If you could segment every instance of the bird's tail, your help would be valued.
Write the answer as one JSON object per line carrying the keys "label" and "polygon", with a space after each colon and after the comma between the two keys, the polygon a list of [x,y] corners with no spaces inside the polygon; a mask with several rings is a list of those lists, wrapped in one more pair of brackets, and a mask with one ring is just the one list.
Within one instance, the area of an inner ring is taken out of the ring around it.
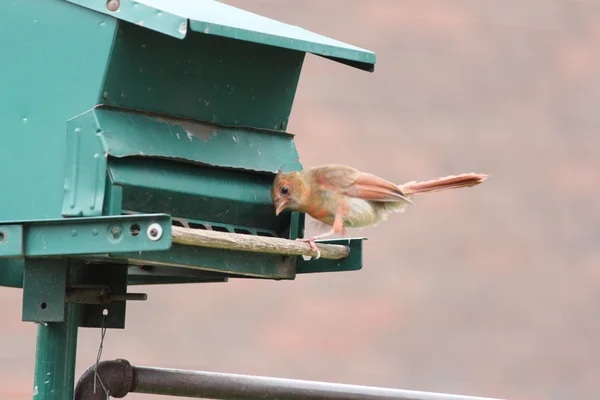
{"label": "bird's tail", "polygon": [[488,176],[484,174],[467,173],[463,174],[443,177],[427,181],[419,182],[414,181],[403,184],[399,186],[403,193],[408,196],[423,193],[474,186],[479,184],[486,180]]}

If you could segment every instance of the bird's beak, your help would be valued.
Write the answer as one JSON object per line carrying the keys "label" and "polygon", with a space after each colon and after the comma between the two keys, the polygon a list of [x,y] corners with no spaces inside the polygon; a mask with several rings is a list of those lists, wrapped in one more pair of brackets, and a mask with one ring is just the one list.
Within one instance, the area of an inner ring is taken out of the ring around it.
{"label": "bird's beak", "polygon": [[275,215],[278,216],[287,206],[289,202],[290,201],[286,198],[283,197],[276,199],[273,204],[275,209]]}

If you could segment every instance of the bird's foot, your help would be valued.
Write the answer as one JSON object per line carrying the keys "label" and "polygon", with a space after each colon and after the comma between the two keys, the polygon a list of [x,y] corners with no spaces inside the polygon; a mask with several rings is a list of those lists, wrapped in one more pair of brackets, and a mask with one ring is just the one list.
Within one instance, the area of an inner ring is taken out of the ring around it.
{"label": "bird's foot", "polygon": [[315,242],[315,237],[310,237],[312,238],[297,238],[296,240],[308,243],[313,251],[317,254],[315,258],[314,256],[314,260],[316,260],[320,258],[320,251],[316,245]]}

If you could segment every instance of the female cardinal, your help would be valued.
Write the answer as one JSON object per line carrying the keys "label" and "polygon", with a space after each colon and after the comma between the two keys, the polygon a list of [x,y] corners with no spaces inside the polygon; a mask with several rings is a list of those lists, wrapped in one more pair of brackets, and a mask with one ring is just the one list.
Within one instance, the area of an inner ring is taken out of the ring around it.
{"label": "female cardinal", "polygon": [[317,220],[332,226],[331,230],[323,234],[296,240],[307,241],[319,259],[320,253],[314,242],[318,239],[345,231],[345,227],[362,227],[374,225],[387,219],[392,212],[402,212],[408,204],[412,204],[411,197],[416,194],[457,188],[474,186],[484,181],[488,175],[471,173],[445,177],[423,182],[409,182],[402,185],[397,185],[377,176],[360,171],[352,167],[344,165],[329,164],[315,167],[306,170],[283,173],[281,169],[277,173],[271,190],[271,194],[276,216],[286,208],[308,214]]}

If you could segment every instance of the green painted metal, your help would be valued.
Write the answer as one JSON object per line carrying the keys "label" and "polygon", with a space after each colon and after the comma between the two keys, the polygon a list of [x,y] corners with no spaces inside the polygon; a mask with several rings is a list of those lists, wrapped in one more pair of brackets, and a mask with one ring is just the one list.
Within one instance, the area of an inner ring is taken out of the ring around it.
{"label": "green painted metal", "polygon": [[4,170],[18,171],[18,173],[2,174],[2,206],[0,210],[0,221],[60,218],[63,197],[66,124],[68,119],[88,110],[96,105],[116,30],[116,22],[113,18],[78,7],[61,0],[36,1],[32,0],[0,1],[0,24],[4,32],[18,32],[18,41],[14,35],[6,34],[0,35],[0,46],[5,54],[10,54],[10,62],[0,62],[0,92],[11,94],[0,98],[0,133],[1,137],[0,154],[0,164]]}
{"label": "green painted metal", "polygon": [[[7,230],[12,226],[17,225],[23,226],[23,244],[24,252],[18,253],[11,252],[15,246],[8,246],[5,250],[0,243],[0,257],[12,257],[19,256],[32,257],[91,254],[117,252],[148,251],[165,250],[171,247],[171,217],[166,214],[147,214],[141,215],[108,216],[89,218],[76,218],[13,222],[8,224],[0,225],[0,232]],[[158,224],[162,229],[162,236],[156,239],[150,238],[147,231],[151,224]]]}
{"label": "green painted metal", "polygon": [[[287,212],[275,217],[269,193],[275,171],[284,166],[287,171],[302,169],[292,137],[286,130],[306,52],[372,72],[376,56],[371,52],[219,3],[205,0],[121,0],[119,12],[109,13],[106,0],[24,0],[0,2],[0,24],[6,32],[18,32],[18,36],[0,35],[0,47],[11,56],[11,62],[0,63],[0,92],[11,94],[0,98],[0,169],[12,172],[3,175],[0,214],[0,286],[23,287],[22,320],[39,322],[34,389],[35,399],[54,400],[72,398],[78,326],[117,328],[125,327],[126,302],[103,305],[64,303],[68,284],[104,285],[117,294],[126,294],[128,285],[227,281],[229,277],[249,279],[295,279],[297,273],[355,270],[362,266],[361,240],[350,240],[351,255],[345,260],[304,261],[301,257],[287,257],[171,244],[171,224],[256,235],[296,238],[304,235],[304,214]],[[159,223],[163,231],[160,240],[152,240],[145,234],[150,223]]]}
{"label": "green painted metal", "polygon": [[311,53],[368,71],[373,71],[376,58],[373,52],[311,32],[302,28],[277,21],[213,0],[121,0],[118,12],[108,11],[106,0],[67,0],[72,2],[158,32],[180,39],[185,38],[190,30],[208,35],[212,35],[282,48]]}
{"label": "green painted metal", "polygon": [[276,279],[294,279],[296,272],[296,258],[269,254],[262,254],[239,251],[226,251],[219,249],[174,244],[170,250],[158,252],[128,253],[112,254],[110,258],[115,262],[126,263],[130,265],[183,267],[199,269],[206,271],[218,272],[236,276]]}
{"label": "green painted metal", "polygon": [[69,303],[65,308],[65,322],[51,322],[38,325],[35,368],[34,375],[33,400],[65,400],[73,398],[76,358],[79,314],[78,309],[79,305]]}
{"label": "green painted metal", "polygon": [[24,242],[23,225],[0,225],[0,257],[3,255],[24,256],[25,252],[24,246]]}
{"label": "green painted metal", "polygon": [[248,126],[256,128],[285,131],[291,111],[305,54],[300,52],[255,44],[248,42],[196,33],[180,40],[128,23],[121,23],[119,28],[103,88],[102,96],[98,101],[108,105],[200,120],[228,126]]}
{"label": "green painted metal", "polygon": [[[202,33],[188,32],[182,40],[169,36],[168,29],[182,27],[176,14],[149,12],[143,4],[123,1],[119,16],[131,12],[144,19],[156,18],[167,30],[154,30],[126,22],[57,0],[51,0],[38,7],[26,7],[28,1],[2,6],[6,14],[23,14],[32,25],[25,35],[25,51],[17,53],[25,65],[47,65],[47,80],[30,79],[25,69],[3,63],[1,72],[16,78],[2,84],[16,93],[16,102],[3,104],[8,113],[0,122],[0,129],[16,134],[3,137],[0,158],[19,168],[18,180],[7,183],[16,189],[8,192],[0,214],[0,223],[9,237],[0,243],[0,284],[16,287],[23,285],[24,261],[13,257],[67,255],[88,259],[93,252],[96,262],[128,262],[128,258],[108,254],[163,249],[171,244],[166,237],[143,248],[128,235],[111,236],[111,227],[94,228],[90,225],[104,222],[72,219],[69,223],[85,223],[74,232],[57,220],[47,227],[34,222],[59,218],[164,212],[195,227],[249,234],[295,238],[303,235],[305,215],[287,212],[275,218],[269,194],[274,172],[284,166],[286,170],[302,169],[291,135],[279,131],[285,130],[304,57],[303,48],[308,36],[299,39],[292,34],[279,34],[263,24],[265,37],[256,39],[237,18],[242,14],[230,7],[216,21],[212,2],[204,18],[189,20],[189,26],[203,26]],[[294,279],[293,262],[268,255],[261,258],[248,254],[235,253],[226,261],[219,252],[187,249],[179,256],[174,251],[138,253],[133,262],[188,266],[231,276]],[[76,20],[63,31],[54,29],[61,17]],[[107,274],[101,279],[110,286],[124,284],[122,275],[112,281]],[[277,44],[274,36],[301,41],[291,46]],[[41,92],[32,99],[19,97],[20,89]],[[144,111],[97,106],[98,101]],[[47,58],[44,48],[52,48],[62,59]],[[148,279],[174,281],[180,277],[165,275]],[[314,50],[320,45],[336,47],[336,43],[316,40]],[[319,269],[325,272],[328,261],[319,260]],[[238,40],[226,37],[237,28]],[[15,18],[8,18],[3,26],[13,26]],[[87,38],[84,46],[77,45],[80,37]],[[62,204],[55,193],[63,191]],[[13,221],[29,221],[23,227]],[[342,57],[341,53],[331,53],[330,57]],[[35,160],[45,160],[42,167]],[[340,268],[335,261],[330,268]],[[135,277],[138,284],[144,277]],[[196,120],[173,117],[186,116]]]}
{"label": "green painted metal", "polygon": [[168,275],[163,276],[130,274],[128,278],[128,285],[154,285],[175,284],[198,283],[218,283],[227,282],[228,278],[225,277],[221,278],[212,278],[190,277],[184,277]]}
{"label": "green painted metal", "polygon": [[[68,158],[64,190],[63,216],[92,216],[101,214],[106,186],[106,171],[109,157],[123,158],[128,157],[168,159],[179,162],[194,163],[204,166],[221,167],[274,173],[285,164],[287,170],[298,170],[302,168],[298,160],[298,155],[291,135],[282,133],[266,133],[248,129],[223,127],[190,120],[179,120],[162,116],[151,116],[131,111],[100,108],[95,108],[69,121],[67,138]],[[194,184],[186,176],[181,184],[181,190]],[[195,172],[199,174],[206,173],[207,167]],[[242,192],[245,187],[236,187],[235,191]],[[261,179],[248,176],[247,180]],[[224,196],[217,191],[217,196]],[[256,196],[255,192],[247,195]]]}
{"label": "green painted metal", "polygon": [[22,288],[23,286],[24,263],[24,259],[20,258],[21,259],[0,259],[0,286],[16,288]]}
{"label": "green painted metal", "polygon": [[65,260],[57,259],[32,259],[28,258],[25,262],[23,285],[23,294],[22,317],[22,321],[41,322],[62,322],[65,318],[65,296],[68,276],[67,263]]}
{"label": "green painted metal", "polygon": [[147,266],[142,268],[136,267],[129,267],[128,282],[129,285],[145,285],[168,284],[195,283],[207,283],[228,282],[228,276],[224,274],[207,271],[197,270],[186,268],[175,268],[160,266]]}
{"label": "green painted metal", "polygon": [[123,188],[123,209],[138,212],[149,212],[154,209],[163,210],[173,216],[201,221],[210,221],[216,225],[231,224],[240,227],[254,228],[269,231],[282,232],[289,223],[289,213],[275,217],[270,196],[270,188],[272,184],[273,175],[250,174],[246,172],[197,166],[183,163],[175,163],[162,160],[153,160],[142,157],[138,158],[129,157],[109,160],[112,183]]}
{"label": "green painted metal", "polygon": [[[117,22],[114,18],[95,13],[60,0],[21,0],[17,1],[0,1],[0,24],[4,32],[18,32],[17,36],[8,34],[0,35],[0,46],[6,54],[10,54],[10,62],[0,62],[0,92],[11,95],[0,96],[0,169],[12,172],[2,174],[2,205],[0,209],[0,222],[10,220],[28,220],[60,217],[63,198],[66,125],[68,119],[93,107],[97,102],[116,32]],[[0,285],[18,287],[23,286],[24,259],[0,258]]]}
{"label": "green painted metal", "polygon": [[362,241],[367,239],[365,238],[353,238],[351,239],[334,239],[318,240],[315,242],[319,243],[345,245],[350,248],[350,255],[344,259],[336,260],[321,259],[315,260],[305,260],[301,257],[298,257],[296,274],[331,272],[354,271],[362,269],[363,262],[362,249]]}

